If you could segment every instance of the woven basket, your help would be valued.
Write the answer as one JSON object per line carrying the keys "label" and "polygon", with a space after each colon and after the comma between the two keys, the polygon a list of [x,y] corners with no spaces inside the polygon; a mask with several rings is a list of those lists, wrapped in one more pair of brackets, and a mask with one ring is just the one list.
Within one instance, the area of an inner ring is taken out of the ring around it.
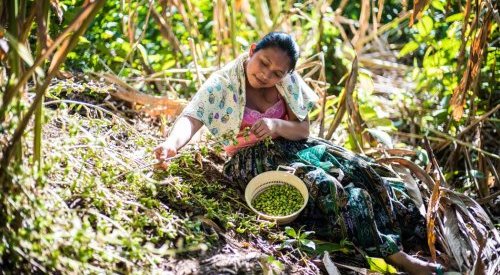
{"label": "woven basket", "polygon": [[[300,213],[306,206],[309,196],[307,188],[304,182],[296,176],[294,175],[295,169],[283,166],[279,166],[277,171],[270,171],[262,173],[252,179],[248,184],[245,190],[245,199],[248,206],[261,218],[275,222],[280,225],[289,223],[296,219]],[[304,200],[304,202],[300,209],[290,215],[284,216],[270,216],[256,210],[252,205],[253,200],[262,192],[269,187],[273,185],[283,185],[288,184],[298,189]],[[290,172],[278,171],[281,169],[285,169]]]}

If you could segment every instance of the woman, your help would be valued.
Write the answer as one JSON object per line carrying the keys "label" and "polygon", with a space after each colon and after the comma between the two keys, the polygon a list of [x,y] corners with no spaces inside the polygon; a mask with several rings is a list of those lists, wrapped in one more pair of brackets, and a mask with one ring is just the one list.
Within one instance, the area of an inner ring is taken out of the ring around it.
{"label": "woman", "polygon": [[[257,44],[252,44],[248,53],[242,55],[211,76],[200,89],[175,123],[167,140],[155,148],[156,157],[161,161],[173,156],[182,148],[203,125],[207,126],[213,135],[222,138],[227,152],[232,158],[224,165],[224,174],[243,189],[250,179],[262,172],[275,169],[280,164],[294,167],[298,176],[302,178],[308,187],[311,197],[301,219],[320,236],[335,240],[346,237],[365,250],[369,255],[381,257],[413,274],[428,274],[441,271],[441,267],[412,257],[401,250],[401,237],[419,235],[414,228],[425,228],[424,219],[410,201],[396,201],[386,184],[364,159],[346,150],[319,139],[309,139],[309,122],[307,114],[318,98],[315,94],[294,71],[299,54],[298,46],[289,34],[275,32],[267,35]],[[399,220],[412,221],[413,230],[401,231]],[[336,179],[335,167],[340,168],[345,175],[340,182]],[[235,137],[237,142],[231,143],[227,137]],[[270,138],[274,139],[272,143],[264,142]],[[419,234],[425,239],[425,232]]]}

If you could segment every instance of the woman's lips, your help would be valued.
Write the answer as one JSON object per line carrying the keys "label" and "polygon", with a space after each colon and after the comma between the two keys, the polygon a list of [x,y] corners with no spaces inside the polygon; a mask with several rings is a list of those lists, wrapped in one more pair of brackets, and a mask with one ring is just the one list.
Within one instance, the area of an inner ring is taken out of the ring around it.
{"label": "woman's lips", "polygon": [[264,85],[267,83],[261,80],[257,77],[255,77],[255,78],[259,84]]}

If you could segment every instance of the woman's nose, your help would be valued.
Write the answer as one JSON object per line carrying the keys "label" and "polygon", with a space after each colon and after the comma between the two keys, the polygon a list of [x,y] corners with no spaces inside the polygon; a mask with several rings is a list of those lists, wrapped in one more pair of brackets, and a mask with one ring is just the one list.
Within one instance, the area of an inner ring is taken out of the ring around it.
{"label": "woman's nose", "polygon": [[263,72],[262,75],[263,76],[263,80],[267,80],[271,79],[271,71],[266,71],[268,72]]}
{"label": "woman's nose", "polygon": [[267,74],[264,72],[262,72],[260,76],[261,80],[265,81],[266,80],[268,79]]}

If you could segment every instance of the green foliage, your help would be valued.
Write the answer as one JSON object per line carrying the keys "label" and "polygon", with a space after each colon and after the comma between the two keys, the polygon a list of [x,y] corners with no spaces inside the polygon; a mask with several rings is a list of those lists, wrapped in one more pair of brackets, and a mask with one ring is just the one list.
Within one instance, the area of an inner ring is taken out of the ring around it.
{"label": "green foliage", "polygon": [[285,228],[285,232],[288,237],[288,239],[287,239],[283,242],[282,247],[286,247],[288,246],[295,247],[300,250],[302,249],[306,249],[306,248],[313,251],[316,249],[316,245],[313,240],[309,239],[308,237],[315,232],[311,231],[302,231],[302,228],[296,231],[294,228],[288,226],[286,227]]}
{"label": "green foliage", "polygon": [[194,158],[198,153],[186,152],[170,166],[167,172],[151,172],[149,163],[155,162],[151,151],[157,141],[153,136],[142,134],[120,119],[104,116],[91,119],[80,115],[94,113],[93,107],[62,103],[57,110],[46,110],[45,138],[46,142],[42,181],[36,182],[42,172],[26,163],[12,166],[8,174],[15,175],[12,179],[13,187],[23,191],[11,198],[8,193],[0,193],[1,202],[7,200],[5,228],[18,228],[18,230],[3,231],[0,243],[0,256],[4,270],[30,270],[35,269],[46,272],[98,272],[111,271],[123,273],[154,271],[167,257],[189,253],[202,253],[218,242],[218,235],[206,232],[197,216],[216,221],[227,229],[233,229],[240,233],[266,234],[274,224],[269,222],[259,222],[251,211],[239,200],[235,189],[222,183],[207,179],[206,173]]}
{"label": "green foliage", "polygon": [[[411,77],[416,84],[415,90],[411,90],[404,94],[395,97],[394,100],[402,100],[407,106],[411,116],[415,115],[421,120],[416,123],[421,127],[423,133],[428,128],[439,129],[446,126],[449,122],[450,107],[449,100],[462,77],[463,67],[466,63],[468,52],[460,53],[461,46],[469,50],[473,35],[466,42],[465,46],[461,40],[464,15],[456,4],[451,4],[446,11],[444,7],[448,1],[433,0],[430,7],[410,31],[410,41],[404,45],[399,54],[402,57],[412,56],[415,67]],[[496,48],[490,48],[488,58],[483,64],[482,75],[487,76],[483,80],[478,98],[474,100],[475,104],[479,104],[480,110],[491,106],[485,99],[490,98],[495,91],[489,84],[493,73],[491,65],[498,56]],[[465,122],[466,119],[449,125],[452,132]],[[415,95],[422,101],[410,100]],[[470,20],[475,20],[473,12]],[[460,59],[462,67],[458,67]]]}

